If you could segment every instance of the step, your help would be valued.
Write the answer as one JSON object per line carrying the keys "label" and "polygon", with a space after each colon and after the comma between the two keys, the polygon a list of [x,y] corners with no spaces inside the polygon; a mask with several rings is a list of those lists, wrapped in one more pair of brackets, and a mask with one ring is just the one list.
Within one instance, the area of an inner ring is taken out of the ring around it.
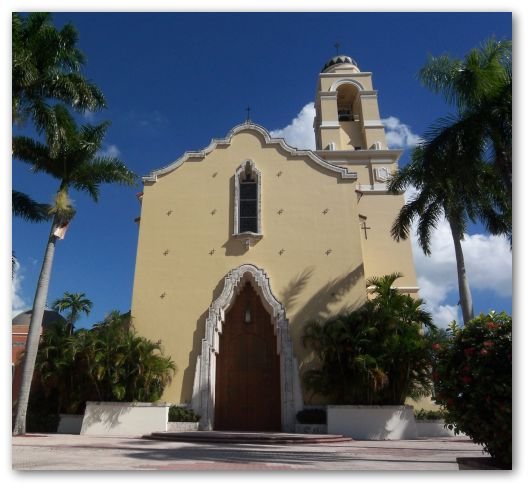
{"label": "step", "polygon": [[196,432],[155,432],[142,437],[146,439],[180,442],[194,442],[227,443],[262,444],[313,444],[343,442],[351,441],[352,439],[341,435],[325,434],[310,434],[276,433],[216,431],[200,431]]}

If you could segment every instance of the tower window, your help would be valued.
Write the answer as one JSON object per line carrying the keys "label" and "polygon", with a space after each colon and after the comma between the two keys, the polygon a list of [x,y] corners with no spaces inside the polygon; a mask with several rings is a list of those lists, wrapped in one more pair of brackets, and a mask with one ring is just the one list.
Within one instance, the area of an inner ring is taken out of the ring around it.
{"label": "tower window", "polygon": [[354,103],[356,99],[357,95],[357,88],[350,84],[344,84],[339,86],[337,90],[337,101],[338,121],[356,121],[359,119],[358,114],[354,108]]}
{"label": "tower window", "polygon": [[247,233],[261,234],[260,204],[260,186],[261,180],[260,173],[256,168],[253,162],[248,160],[237,169],[235,176],[235,198],[234,231],[235,235]]}

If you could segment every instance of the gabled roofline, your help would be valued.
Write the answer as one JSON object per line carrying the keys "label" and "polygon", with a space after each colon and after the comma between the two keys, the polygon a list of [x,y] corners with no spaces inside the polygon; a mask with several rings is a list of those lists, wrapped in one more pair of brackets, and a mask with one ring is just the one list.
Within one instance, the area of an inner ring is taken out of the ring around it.
{"label": "gabled roofline", "polygon": [[254,131],[260,134],[264,138],[266,145],[276,145],[292,155],[303,157],[309,157],[313,162],[329,171],[339,175],[343,179],[357,180],[357,172],[350,172],[347,168],[338,167],[329,163],[317,155],[311,150],[299,150],[287,144],[284,138],[273,138],[265,128],[252,122],[246,122],[236,126],[230,130],[226,137],[222,139],[212,139],[209,145],[200,151],[187,151],[179,158],[165,167],[152,171],[149,175],[142,177],[143,182],[156,182],[158,177],[171,172],[179,167],[190,159],[202,159],[211,152],[218,146],[230,145],[232,137],[243,131]]}

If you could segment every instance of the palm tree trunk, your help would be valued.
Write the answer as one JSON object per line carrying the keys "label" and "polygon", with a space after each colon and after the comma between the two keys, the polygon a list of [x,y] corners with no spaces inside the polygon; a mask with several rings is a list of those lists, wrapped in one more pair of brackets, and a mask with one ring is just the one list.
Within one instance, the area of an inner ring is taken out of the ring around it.
{"label": "palm tree trunk", "polygon": [[460,303],[464,324],[467,324],[474,316],[471,292],[467,275],[461,242],[463,235],[456,224],[452,220],[448,218],[449,223],[451,230],[454,243],[456,260],[459,292]]}
{"label": "palm tree trunk", "polygon": [[50,233],[45,252],[34,301],[24,356],[22,374],[21,386],[16,407],[16,416],[13,431],[14,435],[26,434],[26,418],[30,392],[41,333],[42,323],[48,292],[49,284],[57,237],[54,234],[57,223],[57,216],[53,220]]}

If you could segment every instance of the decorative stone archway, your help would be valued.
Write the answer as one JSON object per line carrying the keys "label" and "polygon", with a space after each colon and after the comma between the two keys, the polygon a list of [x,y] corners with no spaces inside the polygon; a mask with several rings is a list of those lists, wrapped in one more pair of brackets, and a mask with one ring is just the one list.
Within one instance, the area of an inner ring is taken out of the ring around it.
{"label": "decorative stone archway", "polygon": [[249,282],[260,297],[265,308],[269,312],[277,341],[277,351],[280,357],[281,399],[281,418],[283,431],[295,431],[295,413],[303,407],[297,363],[293,355],[293,349],[284,308],[272,293],[268,276],[264,271],[251,264],[245,264],[230,271],[225,278],[224,287],[221,294],[210,307],[205,326],[205,336],[202,340],[202,346],[201,353],[197,358],[193,390],[192,407],[201,417],[200,422],[200,430],[214,430],[214,422],[216,373],[216,357],[219,352],[219,339],[225,319],[225,313],[232,305],[239,291]]}

